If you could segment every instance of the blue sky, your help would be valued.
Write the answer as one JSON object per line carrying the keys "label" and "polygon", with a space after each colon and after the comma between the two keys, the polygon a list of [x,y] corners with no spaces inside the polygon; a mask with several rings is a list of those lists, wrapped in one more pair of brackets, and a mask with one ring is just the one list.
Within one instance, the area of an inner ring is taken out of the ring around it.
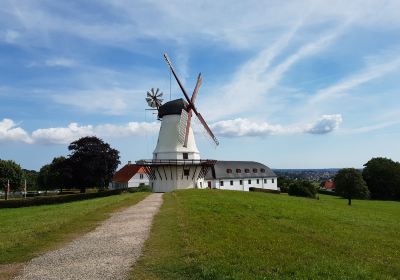
{"label": "blue sky", "polygon": [[260,161],[273,168],[305,168],[360,167],[372,157],[383,156],[400,161],[400,30],[400,1],[123,1],[3,1],[0,10],[0,159],[14,159],[25,168],[38,169],[56,156],[68,154],[68,143],[85,135],[97,135],[120,151],[122,163],[150,157],[156,141],[159,124],[154,115],[146,111],[145,92],[153,87],[159,87],[164,92],[166,100],[183,97],[174,80],[170,89],[170,73],[161,55],[168,53],[188,91],[192,92],[198,72],[202,72],[203,82],[197,102],[198,108],[220,140],[220,145],[216,149],[203,134],[197,121],[193,125],[197,132],[197,143],[203,158]]}

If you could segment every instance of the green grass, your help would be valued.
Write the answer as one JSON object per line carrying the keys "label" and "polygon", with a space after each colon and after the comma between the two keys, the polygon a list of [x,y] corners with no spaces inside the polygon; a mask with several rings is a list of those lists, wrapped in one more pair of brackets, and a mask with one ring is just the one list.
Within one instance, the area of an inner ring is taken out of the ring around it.
{"label": "green grass", "polygon": [[347,206],[347,201],[336,197],[321,195],[319,200],[272,194],[235,192],[231,191],[189,190],[164,194],[164,203],[154,222],[150,237],[146,243],[143,255],[133,269],[131,279],[400,279],[400,202],[369,201],[354,200],[353,206]]}
{"label": "green grass", "polygon": [[26,261],[37,255],[68,241],[80,234],[94,229],[99,222],[107,218],[111,212],[134,204],[143,199],[148,194],[144,193],[137,193],[133,194],[124,194],[107,197],[75,202],[52,205],[30,207],[14,209],[0,209],[0,264],[6,264]]}

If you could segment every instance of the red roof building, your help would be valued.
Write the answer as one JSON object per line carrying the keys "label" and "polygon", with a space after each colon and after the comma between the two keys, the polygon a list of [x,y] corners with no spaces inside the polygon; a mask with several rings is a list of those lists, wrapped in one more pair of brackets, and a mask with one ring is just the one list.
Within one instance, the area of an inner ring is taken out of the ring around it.
{"label": "red roof building", "polygon": [[329,190],[334,191],[335,189],[335,184],[333,180],[328,180],[326,181],[325,182],[323,188],[327,190]]}
{"label": "red roof building", "polygon": [[112,182],[110,187],[113,189],[117,189],[137,187],[143,185],[149,185],[149,180],[146,174],[144,167],[128,162],[128,163],[115,173],[113,177]]}

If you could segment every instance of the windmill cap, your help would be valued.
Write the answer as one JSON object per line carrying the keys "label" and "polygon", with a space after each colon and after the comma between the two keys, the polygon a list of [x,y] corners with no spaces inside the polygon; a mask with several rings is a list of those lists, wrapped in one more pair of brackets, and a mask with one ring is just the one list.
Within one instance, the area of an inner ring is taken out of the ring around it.
{"label": "windmill cap", "polygon": [[161,118],[166,115],[180,115],[182,110],[187,108],[188,104],[184,99],[180,98],[181,99],[178,99],[167,102],[161,106],[159,108],[158,113],[158,117]]}

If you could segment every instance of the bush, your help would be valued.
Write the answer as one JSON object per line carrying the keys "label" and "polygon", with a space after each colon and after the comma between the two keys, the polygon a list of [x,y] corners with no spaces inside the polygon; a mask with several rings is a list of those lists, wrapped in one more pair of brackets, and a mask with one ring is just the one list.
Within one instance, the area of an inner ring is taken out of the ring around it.
{"label": "bush", "polygon": [[318,191],[319,194],[331,195],[334,196],[338,196],[335,191],[332,191],[320,189]]}
{"label": "bush", "polygon": [[126,190],[130,193],[141,192],[152,192],[152,190],[150,186],[146,185],[142,185],[134,188],[129,188]]}
{"label": "bush", "polygon": [[306,181],[297,181],[290,184],[288,194],[294,196],[299,196],[303,197],[316,198],[317,190],[315,186],[310,182]]}
{"label": "bush", "polygon": [[261,192],[270,193],[278,194],[282,193],[278,190],[265,189],[253,187],[251,187],[250,186],[249,191],[254,192]]}
{"label": "bush", "polygon": [[0,201],[0,208],[16,208],[41,205],[56,204],[69,202],[89,199],[103,197],[120,194],[123,190],[113,190],[109,191],[105,191],[93,193],[85,193],[75,194],[63,195],[59,195],[40,197],[36,197],[28,199],[10,200],[4,201]]}

